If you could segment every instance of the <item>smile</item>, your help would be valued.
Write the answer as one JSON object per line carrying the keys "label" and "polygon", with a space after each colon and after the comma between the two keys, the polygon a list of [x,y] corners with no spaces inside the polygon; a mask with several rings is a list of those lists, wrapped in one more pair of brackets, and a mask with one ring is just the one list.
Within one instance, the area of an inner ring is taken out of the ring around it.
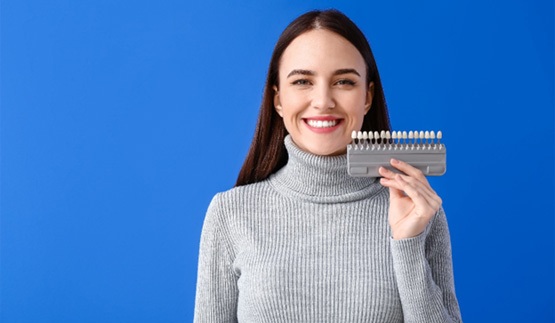
{"label": "smile", "polygon": [[306,122],[309,126],[316,128],[328,128],[336,126],[339,122],[341,120],[315,120],[307,119]]}

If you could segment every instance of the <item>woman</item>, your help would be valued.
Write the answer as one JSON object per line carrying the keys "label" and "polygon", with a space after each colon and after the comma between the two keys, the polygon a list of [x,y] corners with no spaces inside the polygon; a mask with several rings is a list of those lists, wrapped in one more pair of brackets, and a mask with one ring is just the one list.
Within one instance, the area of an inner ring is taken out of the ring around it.
{"label": "woman", "polygon": [[454,288],[449,233],[441,201],[420,171],[401,161],[392,160],[391,165],[407,175],[397,175],[384,168],[380,169],[381,179],[349,177],[346,168],[346,148],[353,130],[389,130],[389,122],[381,82],[371,50],[362,32],[343,14],[335,10],[307,12],[291,23],[280,36],[272,56],[255,136],[235,188],[216,195],[210,205],[206,216],[201,239],[195,313],[195,322],[457,322],[461,319]]}

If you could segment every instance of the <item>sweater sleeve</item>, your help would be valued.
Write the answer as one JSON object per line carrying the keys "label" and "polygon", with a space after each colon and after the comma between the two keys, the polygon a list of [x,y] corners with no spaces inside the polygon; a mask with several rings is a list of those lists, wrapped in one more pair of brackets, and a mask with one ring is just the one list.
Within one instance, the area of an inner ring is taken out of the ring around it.
{"label": "sweater sleeve", "polygon": [[451,245],[448,227],[444,211],[440,209],[434,217],[425,232],[413,238],[397,240],[391,239],[391,247],[395,274],[397,281],[405,322],[435,322],[439,323],[450,322],[462,322],[458,303],[455,292],[452,263]]}
{"label": "sweater sleeve", "polygon": [[210,204],[204,222],[201,236],[199,256],[197,284],[194,317],[194,322],[198,323],[213,322],[236,322],[237,302],[238,297],[237,282],[237,277],[232,269],[233,257],[231,244],[227,234],[225,234],[228,230],[224,223],[219,200],[218,195],[216,195]]}

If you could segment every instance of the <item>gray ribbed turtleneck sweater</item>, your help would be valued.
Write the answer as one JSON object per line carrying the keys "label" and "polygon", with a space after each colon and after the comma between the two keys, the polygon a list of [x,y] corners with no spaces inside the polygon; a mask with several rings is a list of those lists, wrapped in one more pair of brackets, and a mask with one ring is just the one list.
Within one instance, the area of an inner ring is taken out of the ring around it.
{"label": "gray ribbed turtleneck sweater", "polygon": [[412,239],[392,240],[388,220],[389,189],[383,188],[375,178],[355,178],[348,176],[346,168],[346,156],[325,157],[313,155],[300,150],[287,136],[285,143],[289,156],[288,164],[265,181],[238,187],[216,195],[210,204],[205,220],[201,237],[195,313],[195,322],[380,322],[461,322],[460,313],[454,289],[449,233],[444,213],[441,209],[430,222],[425,232]]}

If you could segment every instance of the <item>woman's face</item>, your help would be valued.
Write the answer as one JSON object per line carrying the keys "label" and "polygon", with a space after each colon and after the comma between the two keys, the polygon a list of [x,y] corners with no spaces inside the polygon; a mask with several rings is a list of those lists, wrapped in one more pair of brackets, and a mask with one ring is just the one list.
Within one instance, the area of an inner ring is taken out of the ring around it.
{"label": "woman's face", "polygon": [[274,105],[278,114],[282,117],[286,128],[295,144],[305,151],[319,155],[336,155],[344,153],[347,145],[351,140],[352,131],[361,129],[364,116],[370,109],[373,92],[373,83],[366,85],[366,67],[363,57],[351,43],[341,36],[330,31],[317,29],[302,34],[292,41],[282,55],[279,67],[279,87],[275,87]]}

